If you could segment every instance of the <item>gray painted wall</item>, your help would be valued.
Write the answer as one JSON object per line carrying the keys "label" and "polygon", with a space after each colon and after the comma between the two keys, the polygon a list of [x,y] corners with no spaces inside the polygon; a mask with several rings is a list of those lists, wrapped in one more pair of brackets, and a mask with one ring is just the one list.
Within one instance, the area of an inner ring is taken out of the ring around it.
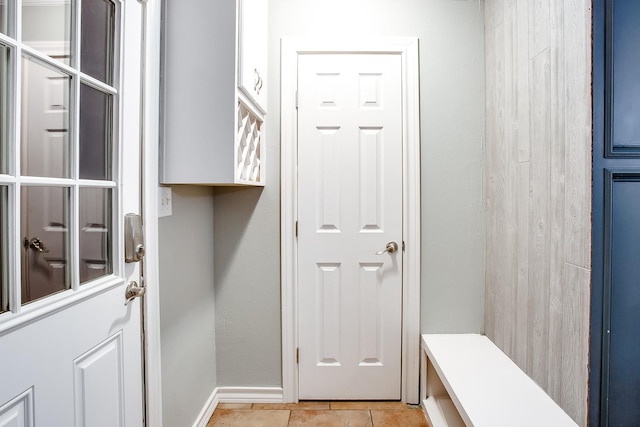
{"label": "gray painted wall", "polygon": [[163,423],[167,426],[186,426],[192,424],[216,386],[215,333],[213,247],[213,189],[202,187],[175,187],[173,189],[173,215],[159,219],[160,270],[160,314],[163,408]]}
{"label": "gray painted wall", "polygon": [[281,386],[280,291],[280,272],[279,257],[280,245],[278,173],[275,140],[268,140],[268,163],[266,188],[216,188],[215,193],[215,265],[217,378],[219,386]]}
{"label": "gray painted wall", "polygon": [[484,67],[484,36],[482,3],[478,1],[430,0],[325,0],[269,0],[269,91],[267,124],[267,181],[264,190],[217,189],[215,197],[215,228],[216,348],[218,386],[281,386],[281,375],[279,194],[280,38],[287,36],[335,36],[352,37],[375,36],[417,36],[420,40],[422,156],[422,332],[479,332],[483,330],[485,217],[483,205]]}

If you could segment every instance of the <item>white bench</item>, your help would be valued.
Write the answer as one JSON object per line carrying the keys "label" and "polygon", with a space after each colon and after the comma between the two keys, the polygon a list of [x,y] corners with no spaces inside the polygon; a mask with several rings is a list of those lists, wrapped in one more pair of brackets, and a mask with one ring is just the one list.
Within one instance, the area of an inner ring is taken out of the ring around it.
{"label": "white bench", "polygon": [[424,411],[431,427],[455,426],[498,427],[536,427],[547,426],[560,427],[577,425],[546,393],[494,344],[486,336],[475,334],[423,334],[422,339],[422,372],[427,374],[421,390]]}

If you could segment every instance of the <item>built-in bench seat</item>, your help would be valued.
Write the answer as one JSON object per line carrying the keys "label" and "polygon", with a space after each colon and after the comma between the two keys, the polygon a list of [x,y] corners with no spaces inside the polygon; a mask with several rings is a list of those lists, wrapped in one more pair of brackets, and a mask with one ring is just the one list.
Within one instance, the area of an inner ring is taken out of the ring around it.
{"label": "built-in bench seat", "polygon": [[578,426],[547,394],[492,342],[486,336],[475,334],[423,334],[422,339],[422,371],[426,378],[423,383],[421,396],[424,410],[431,427],[456,427],[460,426],[493,427],[547,427]]}

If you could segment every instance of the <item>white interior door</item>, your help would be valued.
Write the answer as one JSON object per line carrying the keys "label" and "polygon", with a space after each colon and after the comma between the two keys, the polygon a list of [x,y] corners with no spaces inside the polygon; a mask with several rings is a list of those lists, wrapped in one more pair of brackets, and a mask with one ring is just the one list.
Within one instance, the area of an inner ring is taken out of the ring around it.
{"label": "white interior door", "polygon": [[[393,54],[299,54],[298,71],[298,192],[299,398],[306,399],[401,399],[402,273],[402,180],[403,172],[402,149],[401,57]],[[395,242],[397,250],[390,249]]]}
{"label": "white interior door", "polygon": [[124,213],[140,213],[141,76],[143,4],[136,0],[9,0],[0,5],[0,199],[0,426],[142,426],[144,419],[140,300],[134,300],[125,306],[125,288],[130,281],[140,281],[139,264],[124,264]]}

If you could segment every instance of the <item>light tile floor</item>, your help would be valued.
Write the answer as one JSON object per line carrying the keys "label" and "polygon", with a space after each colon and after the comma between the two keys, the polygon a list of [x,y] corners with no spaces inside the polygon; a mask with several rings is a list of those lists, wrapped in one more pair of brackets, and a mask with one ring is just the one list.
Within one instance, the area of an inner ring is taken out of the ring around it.
{"label": "light tile floor", "polygon": [[404,404],[400,402],[375,402],[333,401],[331,402],[301,402],[297,404],[240,404],[220,403],[206,427],[360,427],[429,427],[421,408]]}

